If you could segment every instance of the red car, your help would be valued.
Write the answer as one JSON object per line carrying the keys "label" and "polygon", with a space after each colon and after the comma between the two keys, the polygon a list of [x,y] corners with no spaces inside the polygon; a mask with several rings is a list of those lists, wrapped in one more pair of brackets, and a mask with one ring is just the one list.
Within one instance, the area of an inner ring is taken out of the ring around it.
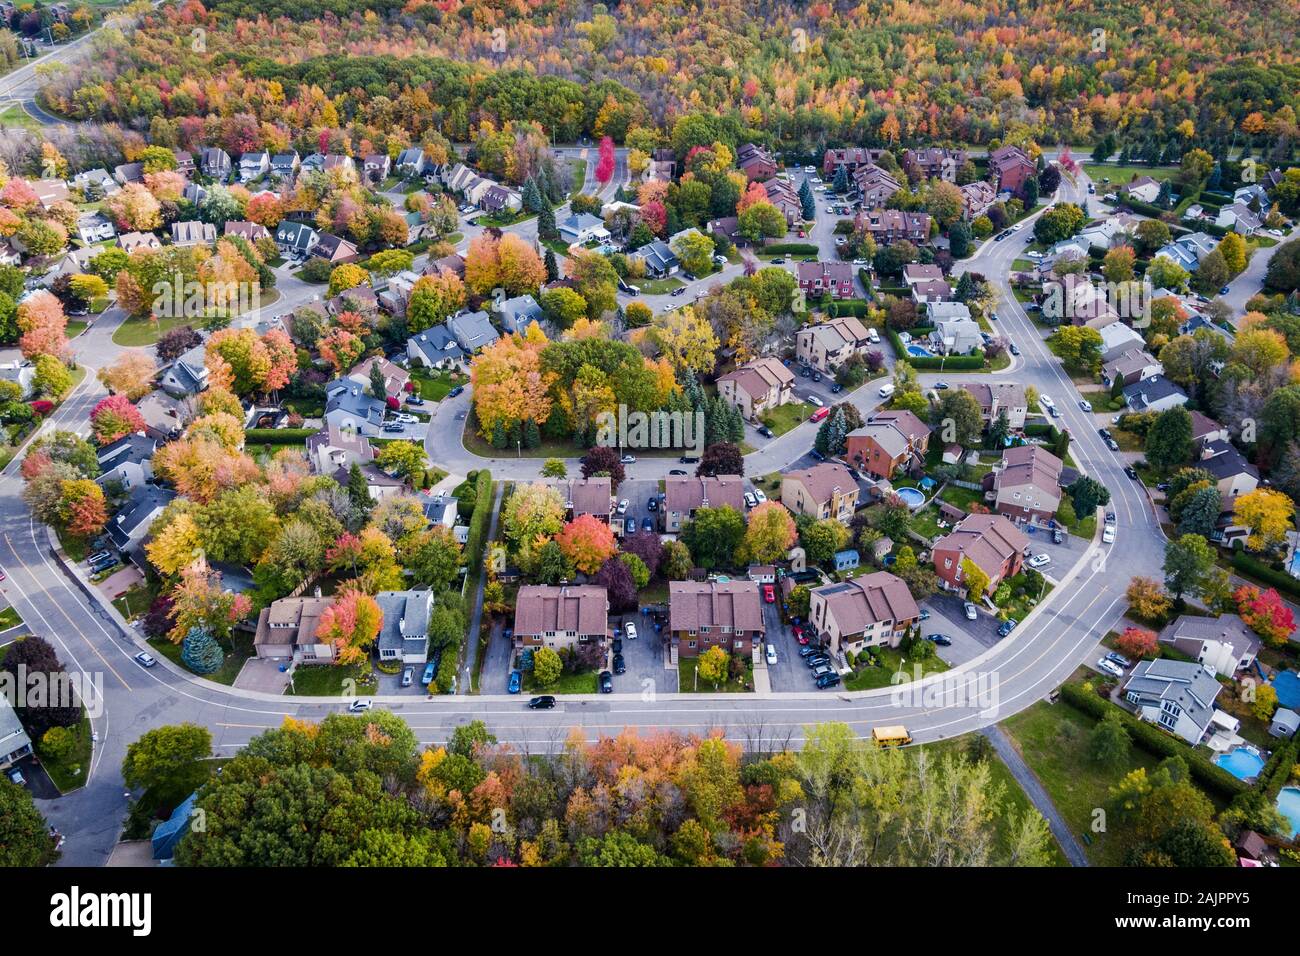
{"label": "red car", "polygon": [[810,639],[805,635],[801,626],[799,625],[792,625],[792,631],[795,638],[800,645],[807,645]]}
{"label": "red car", "polygon": [[765,584],[763,587],[763,594],[764,600],[768,603],[775,603],[775,593],[773,585],[769,584]]}

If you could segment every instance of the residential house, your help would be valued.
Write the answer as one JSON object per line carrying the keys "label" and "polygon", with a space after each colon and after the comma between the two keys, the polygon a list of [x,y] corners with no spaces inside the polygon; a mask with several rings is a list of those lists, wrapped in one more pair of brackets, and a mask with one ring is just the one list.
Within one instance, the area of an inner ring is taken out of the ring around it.
{"label": "residential house", "polygon": [[566,510],[566,520],[573,520],[584,515],[590,515],[605,524],[610,524],[616,507],[616,500],[612,490],[612,479],[607,476],[594,476],[589,478],[574,478],[557,480],[552,484],[564,498]]}
{"label": "residential house", "polygon": [[825,373],[832,373],[853,355],[864,353],[872,343],[873,334],[856,316],[842,315],[823,322],[802,327],[795,333],[796,355],[799,362]]}
{"label": "residential house", "polygon": [[422,273],[426,275],[440,275],[453,274],[463,280],[465,273],[465,261],[462,255],[454,253],[428,262]]}
{"label": "residential house", "polygon": [[834,654],[857,653],[870,646],[898,647],[909,631],[919,623],[920,611],[906,584],[898,577],[886,571],[878,571],[840,582],[814,588],[810,591],[809,618],[819,638]]}
{"label": "residential house", "polygon": [[972,318],[942,318],[936,321],[934,330],[928,334],[927,341],[931,349],[937,353],[951,355],[966,355],[981,347],[983,343],[980,327]]}
{"label": "residential house", "polygon": [[517,213],[522,209],[522,196],[518,191],[496,183],[490,183],[482,192],[477,201],[479,206],[487,212],[496,214]]}
{"label": "residential house", "polygon": [[964,149],[952,149],[941,147],[926,147],[919,149],[908,149],[904,151],[901,163],[904,170],[917,169],[923,178],[930,179],[942,178],[951,182],[955,180],[957,172],[967,163],[967,155]]}
{"label": "residential house", "polygon": [[153,522],[176,496],[175,492],[168,489],[146,484],[139,484],[133,488],[126,502],[109,522],[106,528],[109,538],[123,556],[137,562],[141,562],[142,546]]}
{"label": "residential house", "polygon": [[535,324],[545,332],[550,325],[543,310],[531,294],[524,294],[500,302],[496,308],[499,323],[506,334],[525,334],[531,324]]}
{"label": "residential house", "polygon": [[907,470],[913,462],[923,462],[927,452],[931,430],[913,412],[905,411],[877,411],[863,426],[848,433],[846,439],[845,459],[876,480],[890,479],[901,470]]}
{"label": "residential house", "polygon": [[1005,517],[991,514],[970,514],[955,525],[952,530],[934,543],[932,550],[934,568],[940,580],[941,586],[948,590],[967,591],[962,563],[968,559],[988,577],[987,593],[991,595],[1002,581],[1019,573],[1023,563],[1023,553],[1028,546],[1028,538]]}
{"label": "residential house", "polygon": [[669,628],[671,636],[671,658],[694,657],[716,645],[731,654],[755,656],[765,634],[765,624],[758,584],[753,581],[734,579],[727,581],[674,581],[669,583]]}
{"label": "residential house", "polygon": [[990,184],[981,180],[958,187],[962,195],[965,218],[970,221],[985,213],[996,200],[996,192]]}
{"label": "residential house", "polygon": [[1102,377],[1105,384],[1112,387],[1118,379],[1123,387],[1163,373],[1163,367],[1157,358],[1140,348],[1130,348],[1103,364]]}
{"label": "residential house", "polygon": [[1195,659],[1199,664],[1224,677],[1233,678],[1238,671],[1249,667],[1255,660],[1261,645],[1260,639],[1237,614],[1227,613],[1214,618],[1182,614],[1162,630],[1158,638],[1159,642]]}
{"label": "residential house", "polygon": [[794,374],[778,360],[771,357],[763,357],[750,361],[719,377],[716,382],[719,396],[737,407],[746,419],[756,419],[765,411],[791,401],[795,379]]}
{"label": "residential house", "polygon": [[254,243],[261,239],[271,238],[271,232],[263,225],[249,221],[229,221],[224,224],[223,234],[228,237],[233,236],[241,237],[250,243]]}
{"label": "residential house", "polygon": [[793,513],[806,515],[816,519],[832,518],[847,525],[857,507],[859,496],[859,489],[856,481],[846,466],[837,462],[825,461],[806,469],[792,471],[782,475],[781,502]]}
{"label": "residential house", "polygon": [[449,529],[455,529],[459,513],[459,500],[449,493],[444,493],[437,495],[424,494],[420,498],[423,512],[431,527],[443,527]]}
{"label": "residential house", "polygon": [[786,220],[788,226],[792,226],[802,219],[802,202],[796,190],[789,181],[773,178],[761,183],[769,202],[781,212]]}
{"label": "residential house", "polygon": [[665,533],[677,534],[684,523],[694,516],[695,512],[702,508],[730,507],[742,516],[745,512],[743,478],[733,475],[721,475],[713,477],[685,476],[671,476],[665,479],[665,488],[662,509]]}
{"label": "residential house", "polygon": [[71,201],[71,196],[66,181],[59,179],[40,179],[31,181],[30,185],[37,197],[38,202],[42,209],[47,211],[57,203]]}
{"label": "residential house", "polygon": [[317,635],[321,614],[335,602],[333,597],[299,597],[280,598],[260,611],[254,641],[255,654],[260,659],[291,659],[301,664],[331,664],[336,657],[333,643],[318,641]]}
{"label": "residential house", "polygon": [[774,178],[777,172],[777,163],[770,153],[763,147],[752,143],[745,143],[737,149],[735,167],[745,174],[748,182],[765,181]]}
{"label": "residential house", "polygon": [[1158,412],[1186,403],[1188,399],[1185,393],[1175,384],[1161,373],[1134,383],[1123,389],[1123,397],[1128,408],[1135,412],[1151,411]]}
{"label": "residential house", "polygon": [[341,468],[348,470],[353,463],[361,465],[369,464],[374,460],[375,454],[369,440],[365,435],[333,425],[329,425],[307,437],[305,441],[309,461],[317,474],[332,475]]}
{"label": "residential house", "polygon": [[424,664],[428,659],[429,623],[433,605],[433,591],[425,590],[382,591],[375,594],[374,599],[382,614],[382,625],[376,637],[375,644],[380,661],[399,661],[403,664]]}
{"label": "residential house", "polygon": [[311,249],[311,255],[316,258],[320,258],[334,265],[349,263],[355,262],[360,257],[356,246],[350,241],[328,233],[323,233],[318,236],[317,242]]}
{"label": "residential house", "polygon": [[850,147],[839,149],[828,149],[824,156],[822,166],[822,175],[826,178],[832,178],[840,166],[844,166],[850,175],[856,172],[859,167],[876,165],[884,153],[889,150],[879,148]]}
{"label": "residential house", "polygon": [[646,275],[651,278],[664,278],[677,273],[680,267],[680,261],[667,243],[660,239],[656,239],[629,254],[629,258],[643,263]]}
{"label": "residential house", "polygon": [[570,245],[577,244],[584,244],[590,241],[607,242],[610,238],[610,233],[605,227],[603,220],[589,213],[576,213],[568,216],[558,223],[558,229],[562,240]]}
{"label": "residential house", "polygon": [[33,753],[32,743],[21,722],[7,694],[0,694],[0,769],[7,768]]}
{"label": "residential house", "polygon": [[927,213],[904,211],[893,209],[880,209],[865,211],[866,228],[878,245],[886,245],[899,240],[906,240],[916,244],[928,243],[931,231],[931,216]]}
{"label": "residential house", "polygon": [[316,229],[305,223],[284,220],[276,227],[275,240],[285,258],[306,258],[318,243],[320,236]]}
{"label": "residential house", "polygon": [[1037,176],[1037,165],[1020,147],[1013,145],[1006,145],[993,150],[989,155],[988,167],[991,180],[997,193],[1008,193],[1023,199],[1024,185],[1028,180]]}
{"label": "residential house", "polygon": [[74,188],[80,190],[89,202],[104,198],[118,191],[121,187],[111,174],[103,168],[96,168],[74,175],[72,182]]}
{"label": "residential house", "polygon": [[422,149],[417,147],[410,147],[401,151],[398,155],[394,169],[398,175],[407,178],[422,176],[428,171],[428,162]]}
{"label": "residential house", "polygon": [[219,183],[225,182],[229,177],[232,170],[232,159],[223,149],[210,147],[201,150],[199,162],[201,173]]}
{"label": "residential house", "polygon": [[101,485],[115,483],[125,490],[135,489],[153,480],[153,471],[151,460],[157,445],[156,440],[142,432],[129,434],[98,449],[97,454],[100,472],[96,480]]}
{"label": "residential house", "polygon": [[800,289],[810,298],[820,298],[825,294],[837,299],[851,298],[854,294],[853,281],[853,268],[850,262],[842,262],[819,261],[817,262],[800,262],[797,266],[797,276]]}
{"label": "residential house", "polygon": [[136,183],[142,183],[144,174],[142,163],[135,162],[121,164],[115,167],[113,177],[120,186]]}
{"label": "residential house", "polygon": [[170,224],[171,234],[173,246],[206,246],[214,244],[217,238],[215,225],[198,221],[183,221]]}
{"label": "residential house", "polygon": [[1262,223],[1258,215],[1251,210],[1249,206],[1241,202],[1236,202],[1232,204],[1221,208],[1215,222],[1216,228],[1229,229],[1241,235],[1251,236],[1262,227]]}
{"label": "residential house", "polygon": [[1161,186],[1160,182],[1149,176],[1144,175],[1133,178],[1122,190],[1131,197],[1147,204],[1153,204],[1159,196]]}
{"label": "residential house", "polygon": [[447,325],[465,353],[471,355],[500,338],[496,329],[492,326],[487,313],[482,311],[472,312],[463,311],[447,319]]}
{"label": "residential house", "polygon": [[269,153],[264,151],[253,153],[246,153],[241,156],[239,163],[239,178],[241,182],[246,184],[262,178],[268,173],[271,167],[271,158]]}
{"label": "residential house", "polygon": [[327,173],[337,170],[348,172],[355,172],[355,164],[353,159],[349,156],[341,154],[326,154],[323,159],[322,166],[322,170]]}
{"label": "residential house", "polygon": [[176,398],[183,398],[197,395],[208,387],[208,370],[205,363],[206,347],[201,343],[177,358],[163,372],[159,381],[161,389]]}
{"label": "residential house", "polygon": [[983,479],[987,490],[992,490],[994,497],[994,511],[1017,522],[1046,522],[1055,515],[1062,496],[1061,479],[1064,464],[1061,459],[1037,445],[1022,445],[1004,449],[999,466]]}
{"label": "residential house", "polygon": [[1200,744],[1209,733],[1216,713],[1214,703],[1222,687],[1210,669],[1198,663],[1161,659],[1138,662],[1123,687],[1124,699],[1136,708],[1141,719],[1156,724],[1193,746]]}
{"label": "residential house", "polygon": [[180,173],[187,178],[192,177],[197,169],[195,158],[191,152],[176,148],[172,150],[176,165],[176,171]]}
{"label": "residential house", "polygon": [[[384,471],[372,463],[358,465],[369,496],[375,502],[409,492],[405,479]],[[338,468],[330,477],[342,487],[346,487],[351,477],[351,466]]]}
{"label": "residential house", "polygon": [[1098,330],[1102,339],[1100,350],[1103,363],[1111,361],[1133,349],[1143,350],[1145,342],[1141,335],[1131,327],[1123,323],[1113,323]]}
{"label": "residential house", "polygon": [[858,167],[853,176],[853,180],[859,193],[862,208],[872,210],[884,208],[893,195],[902,190],[902,185],[897,178],[887,171],[875,165]]}
{"label": "residential house", "polygon": [[515,601],[513,643],[516,648],[537,648],[545,646],[555,650],[591,643],[604,644],[610,639],[608,618],[609,604],[606,588],[593,585],[524,585],[519,588]]}
{"label": "residential house", "polygon": [[1192,435],[1193,441],[1202,447],[1208,443],[1220,440],[1225,442],[1229,441],[1229,433],[1226,427],[1198,411],[1190,410],[1193,431]]}
{"label": "residential house", "polygon": [[362,172],[362,177],[365,182],[372,185],[377,185],[388,177],[391,169],[391,159],[385,154],[370,154],[363,157]]}
{"label": "residential house", "polygon": [[0,381],[7,381],[16,384],[20,390],[19,399],[28,400],[32,395],[35,376],[35,366],[24,359],[0,364]]}
{"label": "residential house", "polygon": [[193,410],[188,401],[175,398],[159,388],[144,397],[135,405],[145,422],[145,434],[159,442],[174,439],[180,435],[183,428],[193,416]]}
{"label": "residential house", "polygon": [[370,396],[367,387],[345,378],[326,384],[327,397],[324,418],[326,425],[372,437],[381,433],[386,403]]}
{"label": "residential house", "polygon": [[997,382],[999,383],[979,382],[961,385],[963,389],[970,393],[981,406],[981,418],[986,427],[997,419],[1001,413],[1006,412],[1009,426],[1013,431],[1023,430],[1028,409],[1027,399],[1024,387],[1017,383]]}
{"label": "residential house", "polygon": [[88,245],[113,239],[116,235],[116,229],[113,222],[109,218],[98,212],[91,212],[80,215],[77,222],[77,233],[82,242]]}
{"label": "residential house", "polygon": [[449,369],[463,365],[467,356],[452,332],[444,323],[414,334],[406,342],[406,353],[410,363],[426,368]]}
{"label": "residential house", "polygon": [[270,172],[273,178],[285,182],[293,183],[297,176],[302,163],[300,157],[296,149],[288,152],[275,154],[270,159]]}
{"label": "residential house", "polygon": [[951,300],[954,292],[948,282],[943,279],[928,279],[911,284],[912,299],[915,303],[924,305],[938,303]]}
{"label": "residential house", "polygon": [[152,232],[131,232],[118,235],[117,245],[129,255],[138,249],[153,250],[162,248],[161,240]]}
{"label": "residential house", "polygon": [[[671,182],[675,175],[676,162],[671,159],[656,158],[651,159],[646,165],[641,176],[643,182]],[[656,151],[657,154],[665,153],[671,157],[672,150]]]}
{"label": "residential house", "polygon": [[379,301],[374,289],[366,285],[360,285],[343,291],[324,302],[325,312],[332,317],[336,317],[341,313],[351,311],[359,314],[371,322],[378,317]]}
{"label": "residential house", "polygon": [[196,183],[191,182],[186,184],[182,190],[182,199],[192,204],[197,207],[203,203],[208,193],[204,187]]}
{"label": "residential house", "polygon": [[381,356],[373,356],[363,360],[349,372],[346,378],[367,388],[370,386],[372,370],[377,364],[384,379],[386,396],[401,400],[407,391],[410,380],[410,373]]}
{"label": "residential house", "polygon": [[1228,511],[1234,507],[1238,498],[1257,489],[1260,479],[1259,471],[1226,439],[1219,438],[1203,443],[1196,467],[1204,469],[1213,476],[1220,494],[1223,508]]}

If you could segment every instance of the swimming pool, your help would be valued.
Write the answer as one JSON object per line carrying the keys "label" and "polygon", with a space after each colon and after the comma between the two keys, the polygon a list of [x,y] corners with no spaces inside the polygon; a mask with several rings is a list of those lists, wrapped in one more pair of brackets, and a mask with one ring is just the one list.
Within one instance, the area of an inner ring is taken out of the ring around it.
{"label": "swimming pool", "polygon": [[1257,777],[1266,762],[1259,754],[1242,747],[1238,747],[1231,751],[1214,757],[1212,762],[1243,780],[1249,780]]}
{"label": "swimming pool", "polygon": [[921,346],[912,344],[907,346],[906,349],[909,355],[916,357],[933,357],[935,353]]}
{"label": "swimming pool", "polygon": [[1300,834],[1300,787],[1286,787],[1280,791],[1277,801],[1277,810],[1290,820],[1291,826],[1289,836],[1293,838]]}
{"label": "swimming pool", "polygon": [[1294,709],[1300,708],[1300,675],[1293,671],[1283,671],[1276,675],[1272,683],[1277,695],[1279,706]]}
{"label": "swimming pool", "polygon": [[907,504],[910,509],[915,510],[920,507],[925,503],[925,497],[919,490],[909,487],[902,487],[895,489],[895,493]]}

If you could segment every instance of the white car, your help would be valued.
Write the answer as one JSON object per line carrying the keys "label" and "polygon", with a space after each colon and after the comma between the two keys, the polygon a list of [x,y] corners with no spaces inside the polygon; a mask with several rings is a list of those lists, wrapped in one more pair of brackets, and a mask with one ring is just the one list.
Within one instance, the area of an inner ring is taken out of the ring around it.
{"label": "white car", "polygon": [[743,496],[744,503],[747,508],[754,508],[758,503],[755,495],[751,492],[746,492]]}
{"label": "white car", "polygon": [[1032,568],[1040,568],[1050,563],[1052,559],[1050,556],[1044,553],[1040,553],[1030,558],[1027,563]]}
{"label": "white car", "polygon": [[373,700],[369,699],[356,699],[349,704],[347,709],[349,713],[362,713],[373,709],[374,705]]}
{"label": "white car", "polygon": [[158,661],[150,654],[143,652],[135,654],[134,658],[140,665],[146,668],[151,668],[155,666]]}
{"label": "white car", "polygon": [[1120,679],[1124,676],[1124,671],[1119,665],[1105,658],[1101,658],[1097,663],[1097,667],[1109,674]]}
{"label": "white car", "polygon": [[631,640],[637,639],[637,629],[635,623],[629,621],[625,623],[624,628],[626,639]]}
{"label": "white car", "polygon": [[1025,253],[1027,258],[1035,259],[1042,258],[1044,254],[1036,250],[1030,250]]}
{"label": "white car", "polygon": [[776,648],[774,644],[766,644],[766,661],[768,665],[775,665],[778,661]]}
{"label": "white car", "polygon": [[1114,524],[1106,524],[1103,531],[1102,540],[1106,543],[1113,543],[1116,537],[1115,526]]}
{"label": "white car", "polygon": [[1021,231],[1023,227],[1023,223],[1017,223],[1011,227],[1013,232],[1017,232]]}
{"label": "white car", "polygon": [[809,165],[804,167],[804,172],[812,174],[817,172],[817,167]]}
{"label": "white car", "polygon": [[619,502],[617,509],[617,514],[621,516],[626,514],[630,503],[628,499],[624,499]]}
{"label": "white car", "polygon": [[1082,399],[1079,401],[1079,405],[1082,410],[1086,412],[1092,412],[1093,408],[1090,402]]}
{"label": "white car", "polygon": [[757,503],[762,504],[767,501],[767,497],[763,491],[756,489],[753,493]]}
{"label": "white car", "polygon": [[403,413],[404,414],[398,414],[393,416],[392,420],[402,424],[415,424],[419,421],[415,416]]}
{"label": "white car", "polygon": [[635,463],[637,459],[633,456],[629,454],[626,454],[620,458],[620,463],[625,465]]}
{"label": "white car", "polygon": [[6,772],[8,779],[14,784],[18,786],[24,786],[26,782],[24,777],[18,767],[13,767]]}
{"label": "white car", "polygon": [[867,260],[863,258],[858,258],[853,260],[853,265],[860,266],[864,266],[867,264]]}
{"label": "white car", "polygon": [[966,619],[973,621],[978,619],[978,610],[975,604],[968,602],[964,602],[964,611]]}

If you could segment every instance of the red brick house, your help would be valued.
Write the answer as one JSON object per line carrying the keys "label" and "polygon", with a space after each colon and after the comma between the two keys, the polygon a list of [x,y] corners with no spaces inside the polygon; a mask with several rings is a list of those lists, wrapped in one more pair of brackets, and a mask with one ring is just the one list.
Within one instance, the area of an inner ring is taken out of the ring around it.
{"label": "red brick house", "polygon": [[699,582],[685,581],[669,583],[669,622],[673,660],[679,656],[694,657],[714,646],[720,646],[729,653],[754,655],[766,632],[758,583],[746,580],[732,580],[727,582],[711,581]]}
{"label": "red brick house", "polygon": [[1012,145],[1007,145],[994,150],[989,157],[989,174],[998,193],[1004,191],[1023,198],[1023,187],[1026,182],[1037,175],[1037,164],[1019,147]]}
{"label": "red brick house", "polygon": [[802,262],[798,264],[798,279],[800,288],[808,297],[820,297],[824,294],[830,293],[834,298],[844,299],[853,297],[853,268],[850,262],[822,262]]}
{"label": "red brick house", "polygon": [[936,541],[933,547],[933,564],[941,584],[947,590],[966,591],[961,565],[964,559],[969,559],[987,575],[989,580],[987,592],[991,594],[1003,580],[1020,572],[1023,561],[1023,552],[1028,546],[1028,538],[1002,515],[970,514],[949,533]]}
{"label": "red brick house", "polygon": [[845,459],[877,480],[892,478],[897,471],[906,467],[914,457],[923,460],[928,449],[928,442],[931,431],[914,413],[905,410],[879,412],[860,428],[847,433]]}
{"label": "red brick house", "polygon": [[747,179],[751,182],[768,180],[775,176],[777,171],[777,164],[771,155],[762,147],[751,143],[747,143],[739,147],[736,156],[736,167],[746,175]]}

